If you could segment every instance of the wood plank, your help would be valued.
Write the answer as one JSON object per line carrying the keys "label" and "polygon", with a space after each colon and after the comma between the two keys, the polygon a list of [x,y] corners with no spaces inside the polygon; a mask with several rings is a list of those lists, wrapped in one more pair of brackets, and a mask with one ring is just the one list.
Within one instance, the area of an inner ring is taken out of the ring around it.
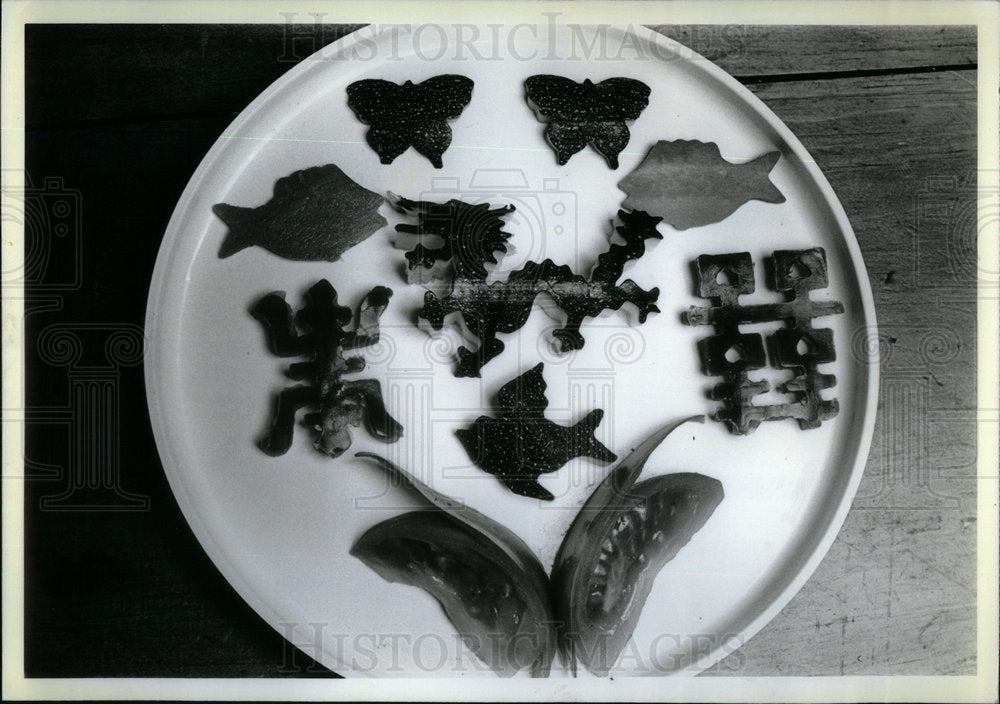
{"label": "wood plank", "polygon": [[[853,224],[866,261],[884,346],[879,415],[872,449],[858,495],[837,540],[814,575],[788,606],[746,646],[713,668],[708,675],[967,674],[975,672],[976,485],[975,449],[975,381],[976,377],[975,260],[975,163],[976,132],[974,72],[934,74],[763,85],[753,88],[802,141],[828,177]],[[841,354],[851,353],[848,344],[840,342]]]}
{"label": "wood plank", "polygon": [[[773,622],[710,674],[958,674],[973,671],[974,659],[975,495],[975,268],[969,256],[975,245],[975,72],[951,72],[767,83],[751,87],[790,127],[822,167],[851,218],[865,257],[885,345],[881,402],[876,438],[857,500],[837,540],[811,580]],[[86,233],[86,286],[67,300],[59,319],[142,321],[146,286],[157,243],[180,191],[203,154],[235,113],[292,64],[278,60],[289,46],[274,27],[199,27],[194,40],[173,26],[140,31],[128,38],[82,26],[78,43],[52,31],[28,49],[36,70],[29,104],[42,124],[95,122],[90,128],[35,132],[28,146],[34,177],[63,176],[68,187],[82,190]],[[162,475],[144,469],[143,458],[155,456],[148,428],[130,433],[122,464],[131,488],[153,497],[151,513],[132,521],[101,514],[39,514],[37,496],[52,492],[52,482],[29,482],[29,583],[27,655],[36,675],[279,675],[287,652],[280,636],[262,625],[210,565],[184,524]],[[875,70],[967,61],[974,45],[954,29],[918,40],[897,28],[870,28],[871,47],[852,30],[839,38],[818,29],[779,28],[791,34],[743,35],[714,58],[728,70],[746,76]],[[145,418],[140,374],[123,400],[122,417]],[[312,41],[308,33],[293,38],[292,53],[305,56]],[[690,41],[699,52],[721,39]],[[60,70],[37,71],[45,60]]]}
{"label": "wood plank", "polygon": [[975,27],[959,26],[871,26],[867,27],[797,26],[684,25],[660,25],[653,29],[687,46],[733,75],[742,78],[809,73],[829,73],[859,71],[880,71],[938,66],[975,65],[977,60]]}
{"label": "wood plank", "polygon": [[[26,29],[26,92],[29,97],[27,119],[29,125],[75,123],[93,120],[147,119],[205,112],[236,114],[297,61],[362,25],[275,25],[29,25]],[[742,27],[737,25],[659,26],[658,30],[688,46],[740,78],[800,73],[891,69],[975,63],[975,34],[966,27]],[[47,71],[44,66],[59,66],[59,71]]]}

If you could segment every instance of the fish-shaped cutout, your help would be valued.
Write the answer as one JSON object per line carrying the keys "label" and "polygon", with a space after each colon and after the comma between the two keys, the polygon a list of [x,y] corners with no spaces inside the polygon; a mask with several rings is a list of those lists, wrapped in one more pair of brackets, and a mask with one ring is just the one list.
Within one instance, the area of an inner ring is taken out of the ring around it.
{"label": "fish-shaped cutout", "polygon": [[259,246],[285,259],[300,261],[336,261],[345,252],[384,226],[387,221],[377,212],[384,198],[360,186],[333,163],[297,171],[275,182],[272,199],[257,207],[244,207],[221,203],[213,206],[213,212],[228,226],[229,230],[219,250],[219,258],[225,258],[251,246]]}
{"label": "fish-shaped cutout", "polygon": [[383,79],[368,79],[355,82],[347,86],[348,105],[362,122],[370,126],[366,136],[367,142],[378,155],[382,164],[390,164],[411,146],[431,161],[435,168],[442,168],[442,156],[452,141],[452,131],[447,121],[458,118],[471,100],[474,83],[467,77],[449,74],[434,77],[417,84],[407,81],[400,85]]}
{"label": "fish-shaped cutout", "polygon": [[538,365],[503,386],[498,393],[498,417],[480,416],[470,427],[455,431],[475,464],[498,477],[513,493],[532,498],[553,500],[554,496],[537,482],[538,475],[555,471],[575,457],[585,456],[604,461],[614,461],[617,456],[597,440],[593,433],[603,417],[603,410],[595,409],[573,426],[561,426],[543,417],[548,404],[542,364]]}
{"label": "fish-shaped cutout", "polygon": [[589,144],[603,156],[612,169],[618,168],[618,156],[628,143],[631,134],[624,121],[637,119],[648,104],[650,88],[639,80],[621,77],[611,78],[595,84],[589,78],[580,83],[567,78],[553,75],[535,75],[525,81],[527,99],[539,120],[548,123],[545,131],[546,139],[555,152],[560,166],[566,164],[570,158]]}
{"label": "fish-shaped cutout", "polygon": [[660,140],[649,152],[638,167],[617,185],[628,195],[622,206],[642,210],[658,216],[678,230],[721,222],[749,200],[759,200],[770,203],[783,203],[785,198],[769,179],[769,174],[781,155],[775,150],[743,164],[735,164],[723,159],[717,144],[690,140],[664,141]]}

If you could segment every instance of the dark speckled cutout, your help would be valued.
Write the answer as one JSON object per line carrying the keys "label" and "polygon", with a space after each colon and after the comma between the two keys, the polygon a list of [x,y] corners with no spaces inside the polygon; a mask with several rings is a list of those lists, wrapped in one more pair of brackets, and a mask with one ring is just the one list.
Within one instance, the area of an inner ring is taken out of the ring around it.
{"label": "dark speckled cutout", "polygon": [[443,168],[442,156],[451,143],[452,132],[447,120],[458,118],[471,99],[474,84],[470,78],[457,75],[440,75],[417,84],[407,81],[400,85],[382,79],[368,79],[355,82],[347,86],[348,104],[360,120],[370,126],[366,136],[367,142],[378,155],[383,164],[390,164],[411,145],[437,168]]}
{"label": "dark speckled cutout", "polygon": [[314,409],[304,417],[304,424],[317,433],[316,449],[333,458],[341,455],[351,444],[350,426],[364,425],[370,434],[386,442],[395,442],[402,436],[402,427],[388,413],[384,404],[379,381],[375,379],[347,380],[342,376],[365,369],[365,361],[361,356],[344,357],[345,350],[355,350],[377,343],[379,336],[379,320],[393,293],[387,287],[377,286],[365,296],[358,313],[354,332],[345,330],[352,320],[352,310],[338,304],[336,291],[328,281],[320,280],[307,291],[305,304],[294,316],[283,292],[273,292],[263,297],[253,306],[251,313],[263,326],[270,351],[280,357],[304,356],[305,360],[291,364],[286,373],[289,378],[303,383],[285,388],[276,396],[274,414],[270,430],[257,445],[270,456],[283,455],[291,446],[296,412],[305,406]]}
{"label": "dark speckled cutout", "polygon": [[226,258],[247,247],[260,246],[283,258],[300,261],[336,261],[346,251],[385,225],[386,221],[377,211],[384,199],[356,183],[333,163],[297,171],[275,182],[272,199],[257,207],[243,207],[221,203],[213,206],[213,212],[230,228],[219,250],[219,258]]}
{"label": "dark speckled cutout", "polygon": [[618,215],[623,224],[615,228],[625,244],[610,244],[588,276],[576,273],[568,266],[546,259],[541,262],[527,261],[523,267],[510,273],[504,281],[488,281],[486,263],[497,263],[496,252],[507,252],[506,243],[510,235],[502,230],[502,217],[514,210],[513,206],[492,209],[486,203],[471,205],[455,200],[444,203],[414,201],[390,195],[390,201],[397,210],[418,216],[418,224],[399,224],[396,231],[420,236],[429,235],[445,240],[443,246],[430,248],[420,245],[406,254],[410,272],[425,270],[433,273],[449,264],[453,273],[451,288],[445,296],[428,290],[418,316],[436,330],[441,330],[451,312],[461,313],[464,324],[479,340],[478,348],[459,347],[455,376],[479,377],[484,365],[501,353],[506,345],[496,335],[518,331],[526,323],[538,294],[547,294],[566,315],[566,324],[553,332],[562,353],[582,348],[586,342],[580,328],[586,319],[598,316],[605,310],[619,310],[628,302],[636,307],[640,324],[657,311],[658,288],[644,289],[630,279],[619,282],[628,261],[638,259],[646,252],[646,239],[661,239],[655,227],[659,220],[644,213],[620,211]]}
{"label": "dark speckled cutout", "polygon": [[618,168],[618,156],[628,144],[631,135],[624,121],[637,119],[648,104],[650,87],[635,79],[616,77],[594,84],[589,78],[580,83],[567,78],[553,75],[535,75],[525,81],[526,96],[530,105],[540,120],[548,123],[545,132],[546,139],[555,152],[560,165],[565,165],[572,156],[590,144],[603,156],[612,169]]}
{"label": "dark speckled cutout", "polygon": [[553,500],[554,496],[536,481],[540,474],[554,472],[575,457],[585,456],[608,462],[616,460],[616,455],[597,440],[593,433],[605,414],[602,409],[595,409],[573,426],[562,426],[546,419],[543,414],[548,404],[542,364],[538,365],[503,386],[498,393],[497,417],[481,416],[470,427],[455,431],[475,464],[498,477],[513,493],[532,498]]}

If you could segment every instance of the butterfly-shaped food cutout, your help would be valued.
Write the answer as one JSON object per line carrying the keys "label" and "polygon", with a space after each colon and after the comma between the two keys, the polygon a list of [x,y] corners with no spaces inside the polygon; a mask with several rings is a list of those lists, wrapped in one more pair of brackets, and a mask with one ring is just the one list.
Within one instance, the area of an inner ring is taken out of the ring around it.
{"label": "butterfly-shaped food cutout", "polygon": [[637,168],[620,182],[619,186],[628,196],[623,205],[628,208],[640,209],[661,217],[669,224],[679,230],[721,222],[749,200],[759,200],[770,203],[783,203],[785,198],[769,179],[769,174],[781,155],[778,151],[769,152],[744,163],[732,163],[723,158],[717,144],[691,140],[661,141],[656,143]]}
{"label": "butterfly-shaped food cutout", "polygon": [[544,134],[555,152],[559,165],[563,165],[589,143],[604,157],[611,168],[618,168],[618,156],[629,142],[630,132],[624,121],[637,119],[648,104],[650,89],[646,84],[634,79],[619,77],[607,79],[595,84],[588,78],[580,84],[568,78],[551,75],[536,75],[528,78],[525,83],[528,102],[540,120],[548,123]]}
{"label": "butterfly-shaped food cutout", "polygon": [[400,85],[383,79],[367,79],[351,83],[347,88],[348,104],[360,120],[370,126],[366,135],[367,142],[378,155],[383,164],[390,164],[411,145],[437,168],[442,168],[442,156],[452,141],[452,132],[447,120],[458,118],[471,99],[474,82],[467,77],[449,74],[434,77],[417,84],[407,81]]}

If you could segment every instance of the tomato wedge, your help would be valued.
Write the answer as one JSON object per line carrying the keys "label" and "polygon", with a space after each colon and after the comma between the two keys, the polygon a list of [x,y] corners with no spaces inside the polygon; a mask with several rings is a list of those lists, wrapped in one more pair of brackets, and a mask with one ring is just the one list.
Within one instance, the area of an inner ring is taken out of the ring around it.
{"label": "tomato wedge", "polygon": [[527,667],[532,677],[547,677],[556,651],[556,629],[547,576],[535,555],[513,532],[471,508],[459,504],[406,474],[401,468],[376,455],[361,452],[356,456],[371,458],[405,486],[419,493],[429,505],[426,510],[406,513],[378,524],[361,535],[350,552],[388,581],[418,586],[435,597],[472,652],[500,676],[509,677]]}
{"label": "tomato wedge", "polygon": [[634,631],[658,571],[700,530],[725,496],[720,481],[697,473],[673,473],[636,483],[649,456],[676,427],[688,420],[704,420],[699,416],[682,420],[658,431],[640,445],[598,485],[567,532],[555,560],[552,576],[553,599],[561,622],[559,652],[575,674],[577,659],[595,675],[607,676]]}

